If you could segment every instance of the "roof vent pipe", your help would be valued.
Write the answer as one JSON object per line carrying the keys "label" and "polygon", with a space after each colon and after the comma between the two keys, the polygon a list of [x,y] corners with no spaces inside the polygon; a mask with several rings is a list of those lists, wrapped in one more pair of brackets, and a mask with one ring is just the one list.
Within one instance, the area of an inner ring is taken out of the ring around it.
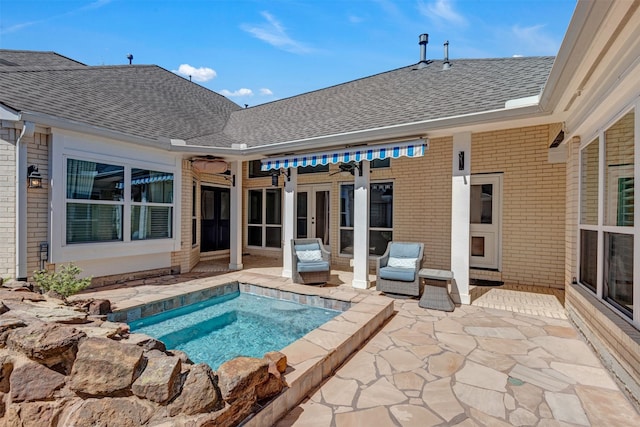
{"label": "roof vent pipe", "polygon": [[425,68],[428,64],[428,62],[426,58],[426,47],[428,43],[428,34],[424,33],[426,34],[421,34],[419,37],[420,53],[420,61],[418,64],[418,69]]}
{"label": "roof vent pipe", "polygon": [[448,70],[450,67],[451,66],[449,60],[449,44],[448,39],[444,44],[444,55],[443,70]]}

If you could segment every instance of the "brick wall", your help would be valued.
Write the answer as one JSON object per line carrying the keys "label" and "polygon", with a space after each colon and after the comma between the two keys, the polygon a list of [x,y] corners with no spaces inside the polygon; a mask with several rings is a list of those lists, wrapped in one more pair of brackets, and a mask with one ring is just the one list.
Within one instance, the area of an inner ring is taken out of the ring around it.
{"label": "brick wall", "polygon": [[567,285],[572,283],[574,277],[578,277],[577,268],[577,222],[579,206],[578,207],[579,199],[578,195],[579,187],[580,139],[576,137],[566,143],[567,162],[566,163],[566,193],[565,234],[565,272],[564,283]]}
{"label": "brick wall", "polygon": [[[27,277],[32,277],[34,271],[41,269],[41,265],[39,251],[39,246],[41,242],[49,242],[48,232],[49,224],[49,176],[48,157],[50,136],[48,135],[36,132],[32,139],[27,139],[27,165],[36,165],[42,178],[42,188],[38,189],[26,189],[27,193]],[[50,267],[45,263],[44,268]]]}
{"label": "brick wall", "polygon": [[12,128],[0,127],[0,277],[5,278],[15,278],[15,202],[16,198],[15,191],[15,143],[18,136],[18,131]]}
{"label": "brick wall", "polygon": [[560,288],[564,287],[565,265],[565,241],[561,236],[565,236],[565,212],[566,196],[565,192],[566,168],[564,163],[548,164],[549,125],[542,125],[476,134],[472,135],[472,174],[503,172],[502,263],[502,281],[514,284],[525,284]]}

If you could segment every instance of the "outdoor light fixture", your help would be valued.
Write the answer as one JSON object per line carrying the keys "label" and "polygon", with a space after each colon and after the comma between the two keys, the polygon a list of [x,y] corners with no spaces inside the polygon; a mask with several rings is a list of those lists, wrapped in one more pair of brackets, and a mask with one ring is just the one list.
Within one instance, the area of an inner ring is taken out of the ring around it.
{"label": "outdoor light fixture", "polygon": [[32,165],[28,167],[28,175],[27,179],[28,183],[28,188],[42,188],[42,178],[38,171],[38,170],[37,166],[33,165]]}
{"label": "outdoor light fixture", "polygon": [[279,178],[280,174],[285,176],[287,181],[290,181],[290,169],[287,169],[286,172],[283,170],[278,169],[274,169],[271,173],[272,185],[274,187],[278,187],[279,183]]}

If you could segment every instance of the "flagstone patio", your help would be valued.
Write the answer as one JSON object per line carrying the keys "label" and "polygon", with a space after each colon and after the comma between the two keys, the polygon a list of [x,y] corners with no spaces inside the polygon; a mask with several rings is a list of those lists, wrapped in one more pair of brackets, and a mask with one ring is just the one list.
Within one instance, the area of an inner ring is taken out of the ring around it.
{"label": "flagstone patio", "polygon": [[[394,299],[395,315],[330,377],[275,425],[279,427],[294,426],[480,426],[484,425],[591,426],[640,425],[640,416],[632,404],[564,314],[562,291],[507,285],[497,288],[482,288],[474,291],[475,299],[472,305],[459,306],[451,313],[421,309],[416,299]],[[105,297],[121,308],[155,300],[161,295],[170,295],[238,278],[283,284],[292,283],[283,277],[276,261],[257,257],[246,257],[244,271],[228,273],[220,262],[204,263],[187,275],[159,278],[83,293],[81,297]],[[313,287],[320,293],[335,294],[355,291],[350,285],[350,272],[332,271],[331,282],[324,288]],[[357,291],[361,295],[377,294],[376,290]]]}

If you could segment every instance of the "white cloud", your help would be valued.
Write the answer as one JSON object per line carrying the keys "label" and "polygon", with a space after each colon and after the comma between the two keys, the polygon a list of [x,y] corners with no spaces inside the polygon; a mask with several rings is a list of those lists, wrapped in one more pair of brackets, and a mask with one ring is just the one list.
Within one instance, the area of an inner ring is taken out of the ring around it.
{"label": "white cloud", "polygon": [[261,95],[269,96],[273,95],[273,93],[270,89],[266,88],[262,88],[258,90]]}
{"label": "white cloud", "polygon": [[516,25],[511,28],[510,36],[513,42],[519,50],[527,52],[527,55],[554,55],[559,50],[559,43],[558,43],[544,31],[544,25],[535,25],[527,27],[523,27]]}
{"label": "white cloud", "polygon": [[418,3],[418,8],[421,14],[427,17],[433,21],[441,24],[461,26],[466,26],[467,22],[466,18],[458,12],[454,10],[454,5],[452,0],[436,0],[435,2],[427,3],[420,1]]}
{"label": "white cloud", "polygon": [[293,39],[288,35],[284,26],[272,15],[265,11],[260,14],[266,19],[266,23],[252,25],[248,24],[242,24],[240,28],[251,34],[255,37],[277,48],[293,53],[310,53],[312,49],[300,42]]}
{"label": "white cloud", "polygon": [[176,72],[181,75],[187,77],[191,77],[193,81],[200,82],[206,82],[216,77],[217,73],[212,68],[204,67],[196,68],[188,64],[181,64]]}
{"label": "white cloud", "polygon": [[220,94],[226,97],[240,97],[253,96],[253,91],[250,89],[244,88],[242,88],[232,92],[226,89],[219,91]]}

